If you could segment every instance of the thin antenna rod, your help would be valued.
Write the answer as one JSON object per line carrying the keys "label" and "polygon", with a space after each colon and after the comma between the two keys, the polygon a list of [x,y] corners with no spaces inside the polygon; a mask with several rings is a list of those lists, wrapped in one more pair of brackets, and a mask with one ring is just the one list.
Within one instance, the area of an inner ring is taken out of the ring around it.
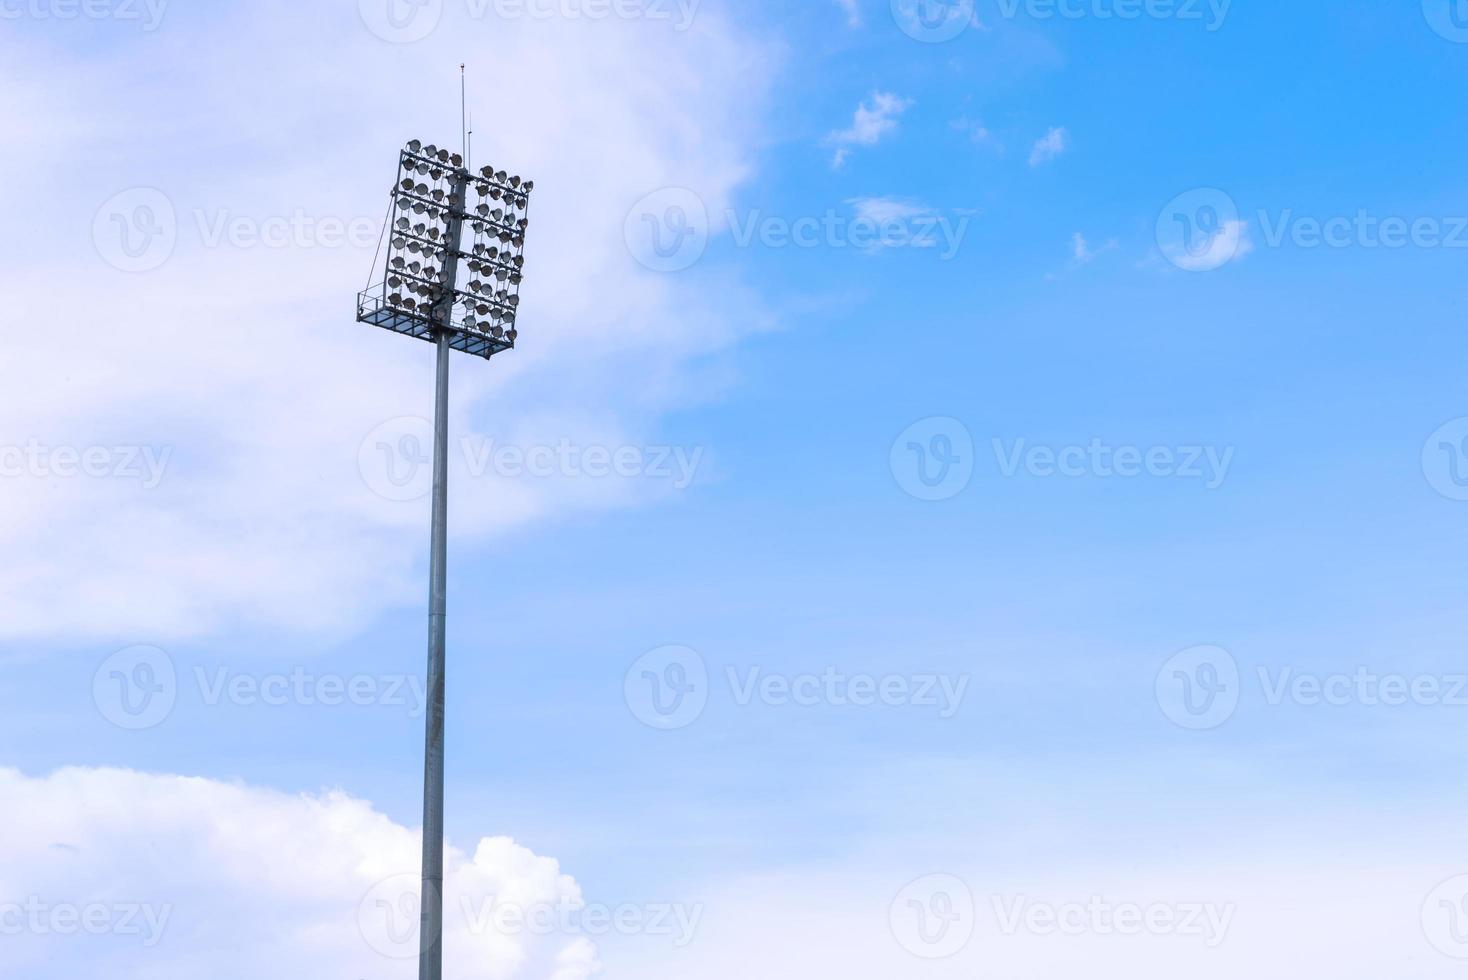
{"label": "thin antenna rod", "polygon": [[469,157],[467,109],[466,65],[461,62],[461,119],[463,134],[463,153],[467,169]]}

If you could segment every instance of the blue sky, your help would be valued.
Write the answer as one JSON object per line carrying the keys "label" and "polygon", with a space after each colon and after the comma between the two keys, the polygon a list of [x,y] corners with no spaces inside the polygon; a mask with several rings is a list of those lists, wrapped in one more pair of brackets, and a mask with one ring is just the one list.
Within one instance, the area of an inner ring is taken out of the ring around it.
{"label": "blue sky", "polygon": [[[0,577],[0,780],[24,826],[1,849],[0,909],[145,905],[174,923],[144,949],[125,928],[79,937],[0,916],[15,976],[70,976],[105,960],[117,976],[256,975],[217,927],[281,944],[275,962],[363,977],[411,976],[411,963],[380,954],[358,903],[386,878],[416,871],[422,724],[412,685],[423,664],[427,499],[393,500],[377,446],[399,453],[431,407],[431,347],[352,323],[354,294],[368,278],[394,153],[410,137],[456,145],[458,63],[468,62],[477,157],[536,178],[518,351],[454,364],[455,459],[449,629],[448,830],[462,895],[545,903],[574,889],[591,907],[697,912],[686,943],[645,925],[600,936],[451,934],[466,976],[911,976],[1196,975],[1448,976],[1468,949],[1468,859],[1461,825],[1468,432],[1462,275],[1468,248],[1460,90],[1468,79],[1468,12],[1443,3],[1233,4],[1191,16],[1117,18],[1118,3],[989,3],[630,4],[635,16],[572,16],[581,5],[402,7],[415,39],[383,28],[384,3],[137,8],[117,3],[74,21],[46,1],[3,8],[0,122],[22,137],[0,175],[26,188],[0,256],[16,276],[0,380],[0,539],[12,561]],[[1015,902],[1065,914],[1092,899],[1229,922],[1217,935],[1165,923],[1131,936],[1089,912],[1071,933],[1005,921]],[[528,474],[492,448],[627,450],[630,473],[597,477],[579,462]],[[158,718],[117,714],[126,686],[161,669],[176,679]],[[362,685],[364,703],[322,704],[322,679]],[[97,450],[98,474],[68,474],[63,449]],[[887,703],[853,703],[852,677],[890,686]],[[952,39],[928,44],[915,10],[952,25]],[[692,703],[656,684],[693,676]]]}

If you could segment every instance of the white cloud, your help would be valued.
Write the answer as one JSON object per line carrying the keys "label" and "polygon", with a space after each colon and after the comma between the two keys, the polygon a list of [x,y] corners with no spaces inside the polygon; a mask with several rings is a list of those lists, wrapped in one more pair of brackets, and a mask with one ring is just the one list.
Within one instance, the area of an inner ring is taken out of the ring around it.
{"label": "white cloud", "polygon": [[1072,238],[1072,256],[1076,265],[1085,265],[1093,261],[1101,254],[1116,249],[1120,244],[1114,239],[1108,240],[1098,248],[1092,248],[1081,232],[1075,232]]}
{"label": "white cloud", "polygon": [[1047,134],[1034,144],[1029,160],[1030,167],[1036,167],[1056,159],[1069,148],[1069,135],[1067,129],[1060,127],[1050,128]]}
{"label": "white cloud", "polygon": [[857,107],[852,124],[848,129],[832,133],[827,141],[838,146],[832,165],[840,168],[849,156],[849,146],[872,146],[896,130],[900,116],[913,105],[912,101],[890,93],[876,92],[868,102],[864,102]]}
{"label": "white cloud", "polygon": [[[301,797],[211,780],[113,770],[67,769],[39,779],[0,769],[0,799],[5,799],[7,829],[0,842],[0,900],[7,908],[4,962],[6,975],[46,978],[105,975],[120,980],[204,975],[219,980],[252,980],[271,975],[409,978],[416,976],[416,904],[420,835],[341,792]],[[599,971],[595,946],[576,932],[572,914],[545,920],[574,924],[549,930],[487,928],[489,899],[537,912],[578,907],[583,901],[577,885],[557,864],[503,838],[483,839],[471,854],[450,847],[445,864],[445,974],[493,980],[516,977],[584,980]],[[94,915],[98,929],[65,931],[70,909]]]}
{"label": "white cloud", "polygon": [[860,0],[835,0],[846,14],[848,27],[855,29],[862,26],[863,20],[860,5]]}
{"label": "white cloud", "polygon": [[903,221],[934,214],[933,209],[923,204],[890,198],[857,198],[847,201],[853,208],[858,220],[880,224],[897,221]]}
{"label": "white cloud", "polygon": [[1180,245],[1170,246],[1165,254],[1169,261],[1186,271],[1203,272],[1210,271],[1242,259],[1253,251],[1254,247],[1248,222],[1243,220],[1227,220],[1222,223],[1217,232],[1212,235],[1198,248],[1190,250]]}
{"label": "white cloud", "polygon": [[[716,388],[690,369],[764,319],[735,282],[719,293],[744,298],[736,312],[706,300],[695,270],[677,279],[640,269],[622,238],[630,205],[660,186],[693,187],[717,215],[746,173],[772,64],[767,52],[709,9],[686,31],[621,20],[472,19],[451,4],[433,36],[413,46],[388,46],[365,30],[352,10],[267,1],[248,8],[219,8],[219,22],[169,17],[151,43],[119,47],[96,60],[42,47],[33,31],[0,38],[0,85],[20,96],[0,108],[0,123],[19,141],[48,147],[48,167],[9,154],[0,176],[32,188],[13,216],[31,234],[0,246],[14,282],[0,360],[0,447],[145,447],[172,452],[163,482],[150,490],[129,479],[56,478],[34,472],[2,479],[0,635],[92,635],[151,641],[208,633],[245,622],[268,629],[355,631],[386,605],[422,600],[414,566],[425,544],[426,500],[395,504],[371,493],[358,468],[358,449],[385,420],[432,414],[432,347],[353,322],[355,292],[367,281],[398,145],[410,137],[453,141],[458,130],[458,64],[463,43],[491,45],[493,56],[470,68],[470,102],[481,111],[475,156],[535,177],[519,350],[494,361],[454,361],[454,433],[518,445],[655,445],[660,418]],[[453,481],[453,531],[460,542],[579,510],[642,505],[671,491],[656,479],[468,478],[461,463]],[[92,240],[93,215],[119,190],[159,187],[179,219],[174,256],[154,272],[122,273],[105,264]],[[312,221],[366,222],[370,240],[352,248],[313,239],[280,247],[206,242],[217,229],[304,217]],[[507,76],[522,81],[521,95],[506,101],[495,88]],[[161,76],[153,65],[166,42],[171,71]],[[37,82],[60,72],[77,83],[62,88]]]}
{"label": "white cloud", "polygon": [[985,124],[980,120],[974,120],[966,118],[961,118],[951,121],[951,127],[955,130],[966,134],[972,142],[979,144],[989,142],[992,138],[992,134]]}

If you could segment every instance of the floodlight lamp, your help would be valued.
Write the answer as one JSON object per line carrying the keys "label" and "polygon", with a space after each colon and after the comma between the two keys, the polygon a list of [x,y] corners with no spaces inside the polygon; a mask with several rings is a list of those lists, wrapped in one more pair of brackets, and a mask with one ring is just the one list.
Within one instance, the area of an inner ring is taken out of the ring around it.
{"label": "floodlight lamp", "polygon": [[410,153],[417,154],[422,148],[423,144],[418,140],[414,139],[407,144],[407,148]]}

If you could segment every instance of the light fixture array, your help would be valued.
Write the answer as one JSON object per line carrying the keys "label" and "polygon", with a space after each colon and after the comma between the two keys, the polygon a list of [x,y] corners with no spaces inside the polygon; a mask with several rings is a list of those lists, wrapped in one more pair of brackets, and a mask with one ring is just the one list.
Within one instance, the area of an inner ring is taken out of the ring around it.
{"label": "light fixture array", "polygon": [[459,154],[414,140],[402,150],[389,218],[389,245],[380,300],[369,303],[376,310],[360,318],[428,340],[440,328],[456,333],[454,347],[487,356],[513,347],[518,336],[516,322],[523,271],[529,197],[534,182],[487,166],[472,174]]}

